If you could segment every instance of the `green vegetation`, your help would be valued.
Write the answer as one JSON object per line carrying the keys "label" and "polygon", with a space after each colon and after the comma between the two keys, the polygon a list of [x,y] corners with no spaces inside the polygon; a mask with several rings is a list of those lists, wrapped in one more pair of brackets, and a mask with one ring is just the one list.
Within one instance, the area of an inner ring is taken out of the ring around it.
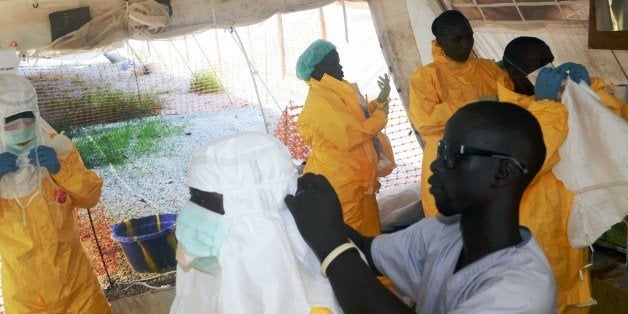
{"label": "green vegetation", "polygon": [[29,77],[35,86],[38,94],[40,111],[45,120],[58,131],[64,131],[68,132],[73,128],[90,125],[116,122],[157,115],[165,105],[165,100],[162,96],[162,91],[143,90],[137,91],[133,82],[129,80],[129,90],[119,90],[104,82],[88,82],[81,75],[39,74]]}
{"label": "green vegetation", "polygon": [[80,135],[78,130],[72,131],[70,135],[75,134],[79,135],[74,139],[77,147],[87,168],[92,168],[106,166],[110,164],[114,165],[121,165],[131,158],[136,158],[157,151],[165,138],[172,135],[183,133],[184,125],[174,125],[160,118],[148,118],[137,121],[123,123],[98,129],[83,130]]}
{"label": "green vegetation", "polygon": [[[70,98],[70,101],[65,97],[56,98],[53,103],[48,103],[41,111],[48,110],[55,113],[53,117],[48,122],[59,131],[63,130],[67,131],[75,127],[89,125],[116,122],[151,116],[158,114],[164,105],[164,100],[155,93],[142,93],[140,94],[115,90],[107,87],[83,94],[78,97]],[[58,113],[63,111],[63,115]]]}
{"label": "green vegetation", "polygon": [[194,73],[191,81],[189,91],[199,94],[207,94],[220,92],[223,90],[220,83],[215,75],[216,74],[209,70],[203,70]]}

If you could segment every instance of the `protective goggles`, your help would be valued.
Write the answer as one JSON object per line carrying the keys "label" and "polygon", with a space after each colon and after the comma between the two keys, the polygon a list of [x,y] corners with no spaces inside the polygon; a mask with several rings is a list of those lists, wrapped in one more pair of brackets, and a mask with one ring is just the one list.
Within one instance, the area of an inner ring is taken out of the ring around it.
{"label": "protective goggles", "polygon": [[552,62],[550,62],[536,69],[529,73],[525,71],[524,71],[519,67],[508,59],[504,57],[503,60],[505,61],[511,65],[519,72],[524,76],[530,79],[530,76],[533,76],[533,80],[535,81],[538,74],[542,68],[549,68],[553,70],[554,66]]}
{"label": "protective goggles", "polygon": [[443,140],[439,140],[437,150],[437,158],[441,160],[446,167],[450,169],[454,168],[456,161],[461,157],[467,155],[471,155],[503,159],[512,161],[516,167],[520,169],[526,175],[529,171],[523,164],[513,157],[500,153],[471,147],[450,142]]}

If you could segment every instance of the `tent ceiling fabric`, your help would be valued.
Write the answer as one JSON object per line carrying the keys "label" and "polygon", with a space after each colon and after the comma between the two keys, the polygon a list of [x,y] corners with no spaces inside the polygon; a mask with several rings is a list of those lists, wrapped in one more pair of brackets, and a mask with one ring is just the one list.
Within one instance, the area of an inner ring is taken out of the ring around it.
{"label": "tent ceiling fabric", "polygon": [[450,8],[461,11],[469,20],[482,21],[536,21],[540,20],[553,21],[588,21],[589,11],[589,0],[575,0],[571,1],[557,0],[515,0],[450,0],[446,0],[446,5]]}
{"label": "tent ceiling fabric", "polygon": [[[118,0],[1,0],[0,4],[0,47],[5,47],[10,40],[17,40],[19,50],[40,49],[51,44],[51,36],[49,14],[55,12],[84,7],[90,7],[92,21],[99,20],[98,24],[89,31],[92,37],[85,49],[91,49],[108,45],[113,42],[140,35],[138,39],[157,39],[177,36],[200,30],[214,28],[225,28],[248,25],[265,20],[275,14],[316,8],[329,4],[335,0],[170,0],[174,14],[167,20],[166,26],[155,32],[137,32],[132,29],[128,29],[124,22],[128,18],[126,1]],[[102,28],[111,27],[106,22],[110,20],[117,27],[116,31],[110,30],[106,33],[115,33],[115,40],[94,35],[99,33]],[[152,0],[129,1],[129,4],[138,3],[155,2]],[[93,40],[102,40],[105,44],[96,44]],[[80,49],[73,45],[70,49]],[[74,44],[81,41],[74,40]]]}

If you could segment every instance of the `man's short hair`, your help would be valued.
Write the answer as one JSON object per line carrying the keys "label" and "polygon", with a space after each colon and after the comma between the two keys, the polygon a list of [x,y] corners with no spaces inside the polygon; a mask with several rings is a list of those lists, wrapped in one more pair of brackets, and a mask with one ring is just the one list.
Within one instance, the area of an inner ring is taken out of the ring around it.
{"label": "man's short hair", "polygon": [[505,143],[511,143],[508,148],[510,153],[516,158],[520,158],[529,170],[532,178],[539,171],[545,160],[546,150],[540,125],[537,119],[527,110],[514,104],[505,102],[485,101],[473,103],[463,107],[457,111],[455,115],[464,114],[472,115],[474,119],[478,120],[485,128],[494,130],[500,140],[499,145],[505,145]]}
{"label": "man's short hair", "polygon": [[[521,36],[516,38],[509,42],[504,50],[503,59],[508,60],[516,63],[521,58],[521,54],[526,53],[528,47],[534,47],[545,46],[549,47],[544,41],[538,38],[534,37],[525,36]],[[509,67],[512,65],[508,62],[504,62],[505,67]]]}
{"label": "man's short hair", "polygon": [[448,26],[455,25],[462,22],[469,23],[468,19],[460,12],[456,10],[449,10],[442,13],[437,17],[435,19],[432,24],[431,29],[433,34],[437,37],[443,35],[446,31]]}

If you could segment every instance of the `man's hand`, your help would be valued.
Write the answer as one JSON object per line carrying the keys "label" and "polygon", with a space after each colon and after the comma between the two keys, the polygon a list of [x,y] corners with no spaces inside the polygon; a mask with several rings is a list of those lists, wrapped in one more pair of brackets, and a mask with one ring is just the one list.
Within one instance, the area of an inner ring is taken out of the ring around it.
{"label": "man's hand", "polygon": [[9,152],[5,152],[1,154],[0,155],[0,178],[4,176],[6,174],[18,170],[17,161],[17,155],[14,154]]}
{"label": "man's hand", "polygon": [[50,173],[55,174],[59,172],[60,168],[60,164],[57,157],[56,151],[48,146],[40,145],[29,152],[28,156],[30,164],[46,167]]}
{"label": "man's hand", "polygon": [[307,173],[298,180],[298,186],[296,194],[286,196],[285,201],[293,216],[299,231],[303,238],[313,250],[321,262],[336,247],[349,241],[344,232],[344,227],[341,204],[336,194],[331,185],[324,176]]}

